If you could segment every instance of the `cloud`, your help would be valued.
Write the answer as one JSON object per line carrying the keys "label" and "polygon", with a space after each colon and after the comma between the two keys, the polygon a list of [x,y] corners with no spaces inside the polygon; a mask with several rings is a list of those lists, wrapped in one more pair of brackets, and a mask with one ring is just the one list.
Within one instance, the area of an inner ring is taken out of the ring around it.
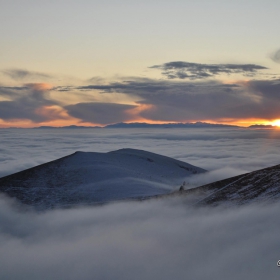
{"label": "cloud", "polygon": [[[158,201],[139,203],[120,203],[99,207],[61,210],[39,213],[23,208],[4,197],[0,202],[0,261],[1,265],[0,279],[80,279],[163,279],[214,279],[255,279],[277,279],[280,269],[275,265],[279,258],[279,218],[280,204],[227,209],[221,208],[194,209],[187,206],[183,200]],[[176,158],[213,171],[203,177],[199,176],[190,178],[190,184],[199,184],[244,172],[279,164],[280,138],[280,131],[237,129],[126,129],[48,130],[21,129],[1,130],[0,172],[2,176],[70,154],[77,150],[103,152],[129,147],[147,150]]]}
{"label": "cloud", "polygon": [[41,114],[39,109],[44,110],[45,107],[50,106],[57,105],[56,101],[50,99],[49,92],[51,88],[51,85],[43,83],[31,83],[21,87],[0,87],[0,95],[10,99],[8,100],[0,101],[0,118],[5,120],[27,119],[35,122],[39,122],[55,118],[53,114],[49,116],[46,114]]}
{"label": "cloud", "polygon": [[187,177],[185,180],[186,184],[185,189],[188,189],[204,185],[221,180],[236,176],[242,174],[246,173],[248,172],[244,170],[231,167],[223,167],[223,168],[212,170],[211,171],[193,176]]}
{"label": "cloud", "polygon": [[138,106],[124,104],[108,103],[89,102],[87,103],[81,103],[70,105],[64,107],[67,111],[69,115],[87,122],[102,124],[114,123],[126,121],[131,119],[131,115],[129,114],[129,110],[136,108]]}
{"label": "cloud", "polygon": [[145,78],[136,78],[133,80],[126,80],[122,82],[114,82],[107,84],[92,84],[90,85],[77,87],[76,89],[84,91],[85,90],[98,90],[102,92],[115,92],[131,94],[135,94],[143,92],[147,92],[151,91],[153,92],[163,90],[165,90],[169,83],[164,82]]}
{"label": "cloud", "polygon": [[[159,80],[144,78],[128,78],[122,81],[108,83],[97,77],[90,80],[96,84],[76,86],[58,85],[54,87],[41,83],[31,83],[16,87],[0,87],[0,95],[2,99],[0,103],[0,117],[4,120],[30,120],[37,123],[52,120],[63,120],[68,114],[83,121],[99,124],[108,124],[117,122],[140,121],[146,120],[172,122],[212,121],[221,122],[233,122],[242,119],[252,119],[273,120],[279,118],[280,95],[279,97],[280,80],[263,80],[235,81],[227,84],[216,80]],[[234,73],[253,74],[266,67],[253,64],[202,64],[183,62],[171,62],[151,67],[166,71],[186,71],[195,76],[209,76],[213,77],[222,73],[230,74]],[[53,114],[39,114],[40,110],[46,112],[46,107],[50,108],[52,106],[59,106],[68,112]],[[136,105],[126,105],[130,103]]]}
{"label": "cloud", "polygon": [[193,63],[181,61],[174,61],[159,65],[155,65],[150,67],[149,68],[162,70],[162,74],[169,79],[176,79],[174,78],[183,79],[202,79],[211,77],[212,78],[218,75],[223,74],[242,74],[246,76],[253,76],[256,72],[260,70],[265,70],[269,68],[254,64],[205,64]]}
{"label": "cloud", "polygon": [[237,81],[232,84],[224,84],[218,81],[196,82],[185,81],[181,82],[173,81],[161,81],[149,79],[137,79],[129,81],[118,82],[102,85],[90,85],[77,88],[80,90],[99,90],[104,93],[122,93],[139,97],[138,104],[152,105],[141,111],[139,117],[152,120],[165,121],[175,121],[214,120],[219,121],[245,119],[265,119],[270,120],[279,118],[280,98],[280,80],[267,80]]}
{"label": "cloud", "polygon": [[[265,80],[237,81],[231,84],[226,84],[216,81],[183,81],[139,79],[130,80],[106,84],[90,85],[75,87],[52,88],[49,84],[27,84],[21,87],[0,87],[0,96],[6,99],[0,101],[0,118],[5,120],[22,119],[29,119],[35,122],[39,122],[50,119],[55,119],[55,115],[39,114],[40,108],[55,106],[62,106],[61,102],[55,100],[54,95],[50,97],[50,92],[63,90],[64,94],[75,92],[76,100],[72,99],[74,103],[63,107],[70,115],[83,121],[92,123],[105,124],[137,120],[143,120],[184,122],[206,120],[213,120],[219,122],[236,121],[242,119],[260,119],[273,120],[279,118],[280,96],[280,80]],[[94,98],[96,102],[86,101],[77,103],[79,93],[89,92],[88,97],[91,91],[95,92]],[[136,105],[114,103],[116,97],[133,101]],[[57,114],[56,118],[61,120],[62,114]]]}
{"label": "cloud", "polygon": [[8,70],[3,70],[2,73],[6,75],[15,80],[35,79],[48,79],[53,77],[47,74],[38,72],[30,71],[22,69],[6,69]]}
{"label": "cloud", "polygon": [[[280,130],[221,129],[212,129],[109,129],[61,130],[57,129],[49,130],[36,129],[16,130],[1,130],[0,176],[4,176],[31,167],[74,153],[75,151],[106,152],[123,148],[128,148],[141,149],[164,155],[184,161],[207,170],[213,171],[218,170],[213,174],[213,181],[222,179],[222,172],[217,171],[226,167],[224,171],[228,176],[238,175],[247,172],[279,164],[279,155],[276,151],[280,150]],[[195,177],[194,180],[198,181]]]}
{"label": "cloud", "polygon": [[279,63],[280,63],[280,49],[278,50],[274,53],[271,55],[271,58],[274,62]]}
{"label": "cloud", "polygon": [[205,279],[248,279],[276,279],[279,274],[279,269],[276,265],[279,255],[279,229],[278,214],[280,210],[279,204],[264,207],[260,206],[243,207],[230,209],[196,209],[190,208],[181,200],[159,201],[136,203],[121,203],[98,207],[74,209],[36,213],[26,209],[22,209],[3,198],[0,201],[0,242],[1,246],[0,255],[1,264],[0,279],[25,279],[98,279],[196,279],[200,280]]}

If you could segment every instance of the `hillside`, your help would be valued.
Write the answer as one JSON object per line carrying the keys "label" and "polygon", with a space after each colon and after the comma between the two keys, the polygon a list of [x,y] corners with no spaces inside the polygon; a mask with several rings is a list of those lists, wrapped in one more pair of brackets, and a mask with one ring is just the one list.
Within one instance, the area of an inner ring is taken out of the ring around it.
{"label": "hillside", "polygon": [[262,203],[275,201],[280,198],[280,165],[276,165],[271,167],[255,171],[205,185],[179,192],[178,191],[171,194],[160,196],[161,198],[165,197],[180,196],[184,198],[189,204],[196,205],[209,205],[213,206],[220,205],[238,205],[247,204],[255,202],[260,202]]}
{"label": "hillside", "polygon": [[0,178],[0,191],[12,197],[14,197],[26,204],[34,206],[39,209],[44,209],[60,207],[69,207],[73,205],[93,204],[97,204],[106,202],[131,198],[144,198],[150,196],[169,193],[177,189],[187,176],[199,173],[206,171],[193,165],[164,156],[140,150],[130,149],[122,149],[107,153],[83,152],[78,152],[60,159],[31,168],[5,177]]}

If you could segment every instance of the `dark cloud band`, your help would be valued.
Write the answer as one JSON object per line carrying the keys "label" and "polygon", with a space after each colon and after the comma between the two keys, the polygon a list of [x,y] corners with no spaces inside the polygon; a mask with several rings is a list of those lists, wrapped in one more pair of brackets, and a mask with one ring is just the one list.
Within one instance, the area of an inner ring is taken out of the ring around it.
{"label": "dark cloud band", "polygon": [[86,122],[89,122],[101,124],[107,124],[120,122],[129,120],[130,118],[129,114],[128,114],[127,110],[136,108],[138,106],[129,105],[125,104],[105,103],[95,103],[92,102],[88,103],[80,103],[66,106],[65,109],[67,110],[68,114],[76,118],[78,118]]}
{"label": "dark cloud band", "polygon": [[163,75],[170,79],[176,79],[174,78],[183,79],[201,79],[215,76],[221,74],[242,74],[247,76],[251,76],[258,71],[267,69],[266,67],[254,64],[203,64],[193,63],[181,61],[173,61],[175,62],[170,62],[159,65],[154,65],[149,68],[157,69],[161,70]]}
{"label": "dark cloud band", "polygon": [[212,119],[212,120],[253,118],[266,119],[274,119],[279,118],[280,98],[280,80],[256,80],[245,83],[227,84],[212,81],[206,82],[195,82],[185,81],[181,82],[169,81],[163,81],[144,79],[138,80],[121,82],[102,85],[90,85],[77,88],[81,90],[100,90],[107,93],[112,93],[116,92],[139,97],[138,104],[146,104],[153,105],[140,112],[140,116],[151,120],[172,121],[187,121]]}
{"label": "dark cloud band", "polygon": [[0,87],[0,96],[7,97],[11,100],[0,101],[0,119],[7,120],[12,120],[27,119],[35,122],[39,122],[51,119],[53,119],[53,116],[42,115],[37,112],[40,107],[56,105],[58,104],[56,101],[51,99],[49,95],[49,88],[44,84],[37,84],[27,84],[22,87]]}

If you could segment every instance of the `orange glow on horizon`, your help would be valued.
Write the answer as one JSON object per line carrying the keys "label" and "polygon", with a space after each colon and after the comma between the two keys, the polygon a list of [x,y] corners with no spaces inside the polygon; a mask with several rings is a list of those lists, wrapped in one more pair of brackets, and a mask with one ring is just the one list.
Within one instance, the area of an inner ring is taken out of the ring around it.
{"label": "orange glow on horizon", "polygon": [[[0,119],[0,128],[16,127],[25,128],[29,128],[43,126],[49,126],[58,127],[74,125],[79,126],[100,126],[102,127],[107,125],[97,123],[89,122],[84,122],[81,120],[73,117],[68,114],[66,110],[59,106],[45,106],[37,109],[35,112],[37,115],[42,117],[46,121],[38,122],[34,122],[30,120],[19,119],[9,120],[5,121]],[[141,111],[150,110],[154,109],[154,106],[149,104],[136,104],[139,105],[135,108],[127,110],[126,111],[128,118],[122,122],[129,123],[141,123],[156,124],[179,123],[189,123],[202,122],[214,124],[237,125],[237,126],[246,127],[257,124],[262,125],[272,125],[276,129],[280,127],[280,119],[273,120],[255,119],[219,119],[213,120],[207,119],[199,120],[199,119],[171,121],[151,120],[140,116]]]}

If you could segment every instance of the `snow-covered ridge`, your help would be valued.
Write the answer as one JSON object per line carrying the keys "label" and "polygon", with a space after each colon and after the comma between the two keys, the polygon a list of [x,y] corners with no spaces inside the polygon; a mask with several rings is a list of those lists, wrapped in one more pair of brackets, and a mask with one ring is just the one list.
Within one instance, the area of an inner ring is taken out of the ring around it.
{"label": "snow-covered ridge", "polygon": [[176,196],[180,196],[185,199],[186,199],[187,203],[194,205],[209,205],[213,206],[220,205],[238,205],[247,204],[255,202],[265,203],[269,203],[280,199],[280,165],[270,167],[237,176],[198,187],[179,192],[175,192],[172,194],[157,196],[160,198]]}
{"label": "snow-covered ridge", "polygon": [[143,198],[155,195],[170,193],[179,187],[187,176],[198,173],[205,172],[205,170],[187,163],[164,156],[145,151],[132,149],[123,149],[107,153],[83,152],[78,152],[60,159],[31,168],[5,177],[0,178],[0,191],[18,199],[24,203],[43,209],[55,207],[65,207],[73,205],[86,204],[103,203],[109,201],[132,198]]}

